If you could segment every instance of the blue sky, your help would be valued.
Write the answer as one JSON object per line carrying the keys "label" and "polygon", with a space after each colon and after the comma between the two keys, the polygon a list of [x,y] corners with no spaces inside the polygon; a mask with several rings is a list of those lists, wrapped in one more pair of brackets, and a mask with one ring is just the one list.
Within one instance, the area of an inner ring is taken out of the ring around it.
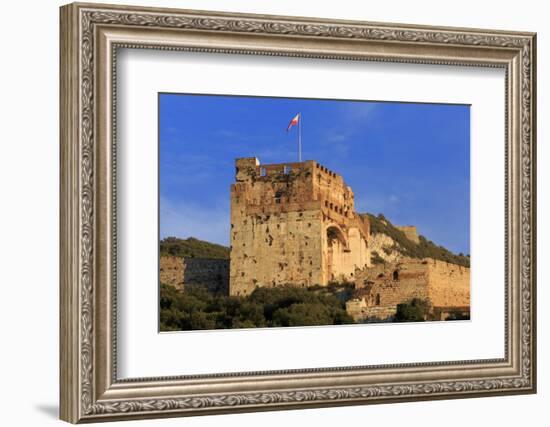
{"label": "blue sky", "polygon": [[396,225],[416,225],[420,234],[455,252],[470,253],[470,106],[462,105],[377,102],[171,94],[159,94],[160,212],[160,236],[194,237],[226,245],[229,241],[229,190],[234,178],[234,158],[257,156],[263,164],[297,161],[297,129],[286,132],[287,124],[299,111],[302,115],[302,159],[315,160],[341,175],[354,192],[357,212],[382,213]]}

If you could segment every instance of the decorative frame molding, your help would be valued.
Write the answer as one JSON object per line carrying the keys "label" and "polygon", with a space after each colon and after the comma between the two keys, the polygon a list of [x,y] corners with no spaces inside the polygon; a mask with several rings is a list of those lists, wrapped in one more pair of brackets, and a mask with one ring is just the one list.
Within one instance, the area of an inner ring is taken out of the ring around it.
{"label": "decorative frame molding", "polygon": [[[527,33],[329,20],[76,3],[61,7],[61,30],[60,133],[61,137],[60,344],[61,418],[72,423],[134,418],[143,418],[449,398],[536,392],[536,276],[535,69],[536,35]],[[506,249],[506,340],[504,359],[319,369],[122,380],[116,378],[116,107],[116,50],[120,47],[339,59],[501,67],[506,69]]]}

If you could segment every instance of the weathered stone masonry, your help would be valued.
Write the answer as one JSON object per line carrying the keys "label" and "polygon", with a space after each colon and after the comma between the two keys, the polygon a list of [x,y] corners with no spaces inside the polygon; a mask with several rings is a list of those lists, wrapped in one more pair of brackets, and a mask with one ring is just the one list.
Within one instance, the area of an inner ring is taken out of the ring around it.
{"label": "weathered stone masonry", "polygon": [[172,256],[161,256],[160,260],[159,277],[160,283],[170,285],[176,288],[176,289],[183,290],[184,286],[183,278],[184,266],[182,257]]}
{"label": "weathered stone masonry", "polygon": [[417,230],[415,226],[396,226],[396,228],[403,232],[408,239],[417,244],[420,242]]}
{"label": "weathered stone masonry", "polygon": [[370,259],[367,244],[369,233],[369,221],[355,212],[353,191],[345,183],[342,177],[313,161],[294,163],[263,165],[255,158],[236,159],[236,181],[231,187],[231,250],[230,295],[247,295],[257,286],[277,286],[288,284],[298,286],[325,285],[332,281],[352,280],[356,269],[369,265]]}
{"label": "weathered stone masonry", "polygon": [[380,319],[391,318],[396,312],[398,304],[417,298],[429,301],[434,311],[444,317],[446,313],[452,312],[469,313],[470,301],[470,269],[462,266],[428,258],[424,259],[414,259],[406,258],[398,261],[379,265],[357,272],[355,285],[356,289],[356,297],[346,304],[347,311],[355,320]]}
{"label": "weathered stone masonry", "polygon": [[160,282],[171,285],[181,290],[187,289],[194,286],[201,286],[213,293],[228,294],[229,280],[229,260],[223,259],[187,258],[172,256],[161,256],[160,261]]}

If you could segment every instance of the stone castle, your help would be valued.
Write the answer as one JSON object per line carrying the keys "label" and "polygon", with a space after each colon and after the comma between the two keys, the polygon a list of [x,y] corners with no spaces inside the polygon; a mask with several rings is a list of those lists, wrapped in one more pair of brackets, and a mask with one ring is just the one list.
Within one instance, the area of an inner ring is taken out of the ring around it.
{"label": "stone castle", "polygon": [[[356,321],[391,320],[397,309],[397,305],[415,298],[429,301],[436,318],[444,319],[449,315],[469,316],[470,302],[470,268],[429,258],[421,259],[404,258],[396,248],[399,244],[387,235],[379,233],[372,234],[368,215],[355,212],[354,193],[341,176],[314,161],[262,165],[256,157],[236,159],[235,181],[231,186],[230,240],[231,244],[230,260],[188,259],[173,257],[160,257],[160,280],[181,290],[190,286],[202,286],[214,293],[237,296],[247,296],[257,287],[272,287],[286,285],[305,287],[335,283],[352,283],[353,292],[346,302],[346,310]],[[415,226],[397,226],[405,237],[416,245],[420,243]]]}
{"label": "stone castle", "polygon": [[370,265],[368,245],[370,231],[368,219],[355,212],[353,191],[344,181],[341,176],[314,161],[281,164],[261,165],[256,157],[236,159],[236,181],[231,187],[231,236],[230,295],[246,295],[252,292],[256,286],[274,286],[289,284],[299,286],[326,285],[332,281],[352,281],[356,270]]}

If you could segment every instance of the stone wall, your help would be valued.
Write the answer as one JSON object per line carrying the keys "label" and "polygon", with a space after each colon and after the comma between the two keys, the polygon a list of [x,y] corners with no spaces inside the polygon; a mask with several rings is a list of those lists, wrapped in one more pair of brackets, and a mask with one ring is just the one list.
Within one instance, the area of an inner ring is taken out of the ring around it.
{"label": "stone wall", "polygon": [[356,299],[364,302],[361,311],[354,310],[350,311],[346,305],[348,312],[356,320],[368,320],[372,318],[383,320],[390,318],[395,314],[398,304],[408,301],[414,298],[427,299],[429,295],[428,290],[428,272],[427,265],[420,260],[403,259],[397,262],[376,265],[357,272],[355,284],[356,288]]}
{"label": "stone wall", "polygon": [[396,312],[398,304],[407,302],[414,298],[428,300],[433,308],[438,313],[452,312],[455,308],[460,313],[469,312],[470,300],[470,273],[469,268],[427,258],[422,260],[405,258],[398,261],[378,265],[356,272],[355,290],[355,299],[346,303],[346,310],[356,321],[364,321],[375,318],[381,320],[390,319]]}
{"label": "stone wall", "polygon": [[395,313],[395,307],[368,306],[364,298],[355,298],[350,300],[346,301],[346,312],[357,322],[366,322],[371,321],[376,322],[393,320]]}
{"label": "stone wall", "polygon": [[421,243],[420,242],[417,230],[415,226],[396,226],[396,228],[403,232],[408,239],[417,244]]}
{"label": "stone wall", "polygon": [[219,259],[187,258],[172,256],[160,256],[160,283],[167,284],[173,286],[177,289],[182,290],[190,287],[197,286],[204,287],[210,292],[215,293],[228,294],[229,278],[229,260]]}
{"label": "stone wall", "polygon": [[247,295],[257,286],[271,287],[286,284],[293,284],[297,286],[309,286],[322,282],[321,257],[322,251],[319,239],[314,239],[315,235],[320,236],[322,232],[321,220],[317,211],[308,210],[301,212],[285,212],[260,215],[242,215],[234,212],[232,219],[232,241],[230,278],[232,295]]}
{"label": "stone wall", "polygon": [[187,288],[195,286],[205,287],[210,293],[217,293],[225,295],[229,294],[229,260],[223,259],[184,258],[184,286]]}
{"label": "stone wall", "polygon": [[159,279],[161,284],[167,284],[172,286],[179,290],[183,290],[184,285],[183,280],[184,266],[183,262],[183,258],[174,256],[161,256],[160,258]]}
{"label": "stone wall", "polygon": [[437,260],[429,259],[428,265],[429,287],[429,292],[431,303],[436,307],[461,307],[470,305],[470,268]]}

